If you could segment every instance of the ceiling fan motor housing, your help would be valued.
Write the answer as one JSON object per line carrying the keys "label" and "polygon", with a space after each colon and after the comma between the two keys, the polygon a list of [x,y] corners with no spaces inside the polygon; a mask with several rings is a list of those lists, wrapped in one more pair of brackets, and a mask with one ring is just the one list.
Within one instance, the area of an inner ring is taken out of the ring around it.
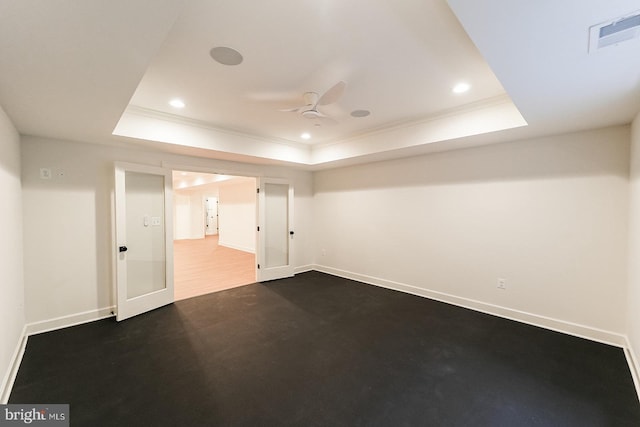
{"label": "ceiling fan motor housing", "polygon": [[320,117],[321,116],[319,112],[316,110],[312,110],[314,109],[310,110],[304,111],[300,114],[305,118],[310,119],[315,119]]}
{"label": "ceiling fan motor housing", "polygon": [[304,101],[306,105],[310,106],[314,106],[317,104],[319,97],[317,93],[313,92],[305,92],[303,96]]}

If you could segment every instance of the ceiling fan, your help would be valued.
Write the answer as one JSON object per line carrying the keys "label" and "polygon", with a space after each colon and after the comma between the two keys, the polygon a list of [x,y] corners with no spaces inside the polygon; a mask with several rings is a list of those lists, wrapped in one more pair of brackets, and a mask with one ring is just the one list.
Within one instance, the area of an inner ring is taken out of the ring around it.
{"label": "ceiling fan", "polygon": [[[334,124],[338,122],[334,119],[318,110],[318,106],[328,105],[337,102],[341,97],[346,87],[346,83],[344,81],[340,81],[333,86],[320,96],[315,92],[307,92],[303,94],[304,105],[294,108],[278,110],[284,112],[294,112],[298,113],[303,117],[310,120],[316,120],[325,123]],[[316,122],[316,126],[320,125]]]}

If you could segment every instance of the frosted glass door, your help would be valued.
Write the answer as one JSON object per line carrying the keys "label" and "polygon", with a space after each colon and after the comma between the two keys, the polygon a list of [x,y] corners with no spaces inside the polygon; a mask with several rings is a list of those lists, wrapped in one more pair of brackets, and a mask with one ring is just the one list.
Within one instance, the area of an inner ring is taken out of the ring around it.
{"label": "frosted glass door", "polygon": [[130,299],[166,288],[166,270],[164,223],[164,176],[125,171],[125,181],[127,244],[127,298]]}
{"label": "frosted glass door", "polygon": [[291,250],[294,238],[293,223],[293,190],[290,184],[283,180],[262,178],[259,185],[260,190],[258,203],[259,209],[259,218],[258,245],[259,251],[257,272],[259,281],[264,281],[293,276],[294,271],[291,259]]}
{"label": "frosted glass door", "polygon": [[115,172],[116,179],[115,192],[116,218],[116,260],[117,319],[122,320],[173,302],[173,296],[171,208],[171,183],[170,172],[160,168],[123,164],[117,164]]}

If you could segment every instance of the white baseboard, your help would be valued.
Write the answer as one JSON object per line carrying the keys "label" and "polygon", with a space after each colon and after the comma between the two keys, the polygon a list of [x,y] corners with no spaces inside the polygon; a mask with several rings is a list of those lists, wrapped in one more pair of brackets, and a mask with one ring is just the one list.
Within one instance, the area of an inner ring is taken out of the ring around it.
{"label": "white baseboard", "polygon": [[306,265],[302,266],[299,266],[294,268],[294,274],[298,274],[306,272],[315,270],[316,265]]}
{"label": "white baseboard", "polygon": [[7,404],[9,397],[19,369],[26,346],[27,340],[28,338],[26,332],[26,324],[22,331],[11,359],[10,364],[1,384],[0,385],[0,404]]}
{"label": "white baseboard", "polygon": [[27,324],[23,328],[19,341],[12,357],[10,366],[0,387],[0,404],[5,404],[7,403],[23,357],[27,342],[29,336],[50,331],[64,328],[98,320],[113,316],[112,313],[115,307],[107,307],[101,309],[93,310],[75,314]]}
{"label": "white baseboard", "polygon": [[563,333],[622,348],[628,364],[639,400],[640,400],[640,360],[636,355],[626,335],[574,323],[499,306],[435,291],[424,289],[409,285],[346,271],[319,265],[308,266],[308,270],[314,270],[368,284],[399,291],[435,300],[524,323]]}
{"label": "white baseboard", "polygon": [[[623,348],[639,398],[640,400],[640,360],[636,356],[632,347],[626,336],[612,332],[512,309],[413,286],[324,266],[311,264],[295,268],[295,275],[313,270],[385,288],[399,291],[447,303],[485,313],[579,337]],[[7,404],[26,346],[28,336],[99,320],[113,316],[114,306],[103,308],[28,324],[24,328],[13,354],[11,364],[0,387],[0,404]]]}
{"label": "white baseboard", "polygon": [[314,269],[321,272],[385,288],[399,291],[435,300],[470,309],[492,315],[536,326],[570,335],[591,340],[623,348],[627,346],[626,336],[621,334],[592,327],[526,312],[440,292],[421,288],[401,283],[319,265],[315,265]]}
{"label": "white baseboard", "polygon": [[256,253],[255,248],[252,248],[235,245],[226,243],[227,242],[219,241],[217,245],[222,246],[228,248],[250,253],[254,254]]}
{"label": "white baseboard", "polygon": [[626,345],[624,349],[627,360],[638,396],[640,402],[640,361],[637,357],[633,347],[627,337],[626,341]]}
{"label": "white baseboard", "polygon": [[560,320],[499,306],[435,291],[427,290],[409,285],[368,276],[319,265],[309,265],[305,271],[314,270],[368,284],[399,291],[435,300],[524,323],[563,333],[622,348],[628,363],[639,401],[640,401],[640,362],[626,335],[616,333],[570,322]]}
{"label": "white baseboard", "polygon": [[86,323],[114,316],[113,311],[115,310],[115,306],[111,306],[103,308],[74,314],[37,322],[30,323],[26,325],[26,331],[27,335],[33,335]]}

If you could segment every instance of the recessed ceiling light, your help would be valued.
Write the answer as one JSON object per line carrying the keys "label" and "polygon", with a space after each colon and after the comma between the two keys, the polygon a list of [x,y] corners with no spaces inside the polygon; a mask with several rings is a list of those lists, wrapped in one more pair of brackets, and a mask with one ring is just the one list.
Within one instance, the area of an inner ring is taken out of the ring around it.
{"label": "recessed ceiling light", "polygon": [[350,113],[350,115],[353,117],[359,118],[366,117],[370,115],[370,111],[368,110],[355,110]]}
{"label": "recessed ceiling light", "polygon": [[462,82],[455,85],[452,90],[454,94],[461,94],[466,92],[471,88],[470,84]]}
{"label": "recessed ceiling light", "polygon": [[243,57],[239,52],[234,49],[227,47],[222,46],[218,47],[215,47],[210,50],[210,54],[213,59],[219,63],[225,65],[233,66],[238,65],[243,62]]}
{"label": "recessed ceiling light", "polygon": [[302,133],[300,136],[302,139],[307,140],[311,138],[311,135],[309,133],[305,132],[306,133]]}
{"label": "recessed ceiling light", "polygon": [[178,99],[174,99],[169,102],[169,103],[172,107],[177,108],[183,108],[185,107],[185,103],[182,100]]}

